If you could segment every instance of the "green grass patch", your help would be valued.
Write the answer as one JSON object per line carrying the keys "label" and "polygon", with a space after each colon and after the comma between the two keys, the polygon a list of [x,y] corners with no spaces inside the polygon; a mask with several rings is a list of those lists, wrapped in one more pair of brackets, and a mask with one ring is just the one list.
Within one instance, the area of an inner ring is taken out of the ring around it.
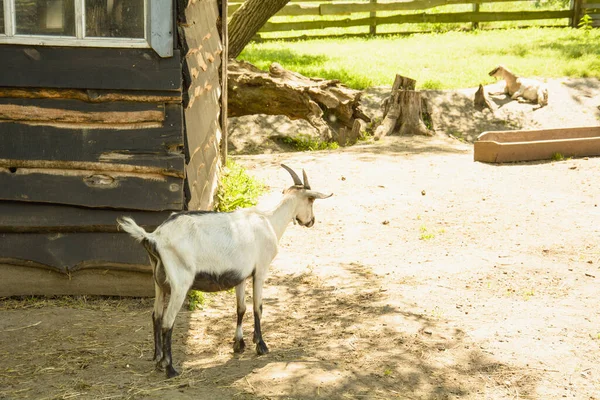
{"label": "green grass patch", "polygon": [[435,234],[431,232],[430,232],[424,225],[420,227],[420,231],[421,233],[419,239],[422,240],[430,240],[434,238],[435,238]]}
{"label": "green grass patch", "polygon": [[298,151],[310,151],[329,150],[333,150],[339,148],[338,143],[334,142],[325,142],[308,135],[301,134],[301,135],[283,137],[281,141],[291,146]]}
{"label": "green grass patch", "polygon": [[197,309],[202,309],[206,302],[206,294],[203,292],[195,290],[193,290],[188,293],[188,307],[189,311],[193,311]]}
{"label": "green grass patch", "polygon": [[219,188],[217,192],[217,201],[216,210],[222,212],[228,212],[233,211],[238,208],[244,208],[256,205],[259,197],[265,192],[266,186],[261,182],[247,174],[246,170],[240,165],[229,159],[225,168],[221,176],[221,180]]}
{"label": "green grass patch", "polygon": [[417,80],[417,89],[452,89],[472,87],[495,82],[487,73],[499,64],[504,64],[520,76],[555,78],[560,77],[600,77],[600,29],[582,30],[567,28],[535,28],[479,31],[464,32],[428,33],[401,36],[353,38],[335,38],[292,41],[274,41],[249,44],[239,58],[246,60],[266,70],[271,62],[278,62],[287,68],[307,76],[339,80],[348,86],[359,89],[375,86],[391,86],[397,73]]}
{"label": "green grass patch", "polygon": [[565,158],[561,153],[557,152],[552,154],[552,160],[555,161],[563,161]]}

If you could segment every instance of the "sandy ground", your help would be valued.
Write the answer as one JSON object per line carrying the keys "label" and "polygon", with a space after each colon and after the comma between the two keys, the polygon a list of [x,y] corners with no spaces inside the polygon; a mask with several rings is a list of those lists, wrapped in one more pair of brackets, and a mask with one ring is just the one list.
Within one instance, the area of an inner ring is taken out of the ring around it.
{"label": "sandy ground", "polygon": [[[492,130],[534,129],[591,126],[600,124],[600,80],[593,78],[563,78],[545,80],[549,91],[549,105],[541,108],[534,104],[513,101],[503,94],[494,95],[503,91],[504,80],[485,87],[486,93],[492,93],[492,99],[499,108],[494,112],[487,110],[479,111],[474,108],[473,101],[477,87],[457,90],[425,90],[421,91],[427,100],[432,116],[433,127],[436,133],[455,137],[462,141],[473,143],[481,132]],[[257,154],[287,152],[294,150],[281,141],[281,137],[303,135],[318,138],[318,132],[307,122],[303,120],[292,121],[284,116],[252,115],[229,119],[229,149],[232,154]],[[390,87],[377,87],[366,90],[362,96],[361,103],[363,111],[376,122],[382,120],[382,111],[379,107],[390,92]]]}
{"label": "sandy ground", "polygon": [[[265,288],[263,335],[272,352],[258,358],[250,348],[240,357],[231,352],[235,321],[235,295],[227,292],[211,296],[202,310],[180,312],[174,333],[174,359],[183,376],[168,381],[152,367],[151,299],[109,299],[3,300],[0,305],[0,399],[425,399],[600,399],[600,312],[597,305],[600,291],[600,158],[502,165],[473,163],[472,145],[440,133],[433,137],[388,137],[383,140],[332,151],[305,153],[278,153],[235,157],[254,175],[271,186],[263,204],[273,204],[291,180],[279,163],[306,169],[314,189],[335,194],[314,204],[317,223],[311,228],[289,225]],[[571,110],[569,115],[548,116],[565,122],[584,121],[585,114]],[[245,320],[246,342],[250,343],[252,318],[249,312]],[[598,114],[590,109],[593,124],[598,124]],[[464,137],[474,131],[462,130]]]}

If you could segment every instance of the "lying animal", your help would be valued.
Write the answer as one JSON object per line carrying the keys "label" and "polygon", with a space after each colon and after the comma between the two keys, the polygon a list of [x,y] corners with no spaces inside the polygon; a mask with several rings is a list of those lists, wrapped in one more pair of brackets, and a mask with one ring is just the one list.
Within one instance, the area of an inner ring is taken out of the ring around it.
{"label": "lying animal", "polygon": [[544,83],[534,79],[521,78],[517,76],[503,66],[501,65],[489,72],[489,75],[499,79],[505,80],[506,84],[504,92],[511,96],[511,99],[515,100],[521,97],[526,100],[544,106],[548,104],[548,89]]}

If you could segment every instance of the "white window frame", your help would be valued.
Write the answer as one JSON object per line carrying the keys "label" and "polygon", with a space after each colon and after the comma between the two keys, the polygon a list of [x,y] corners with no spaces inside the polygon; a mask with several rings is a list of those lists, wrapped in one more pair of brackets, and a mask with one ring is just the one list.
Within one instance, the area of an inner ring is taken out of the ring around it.
{"label": "white window frame", "polygon": [[18,44],[44,46],[96,47],[133,48],[152,48],[162,57],[170,57],[173,53],[173,42],[172,27],[173,23],[172,8],[172,0],[144,0],[144,38],[125,38],[85,37],[85,0],[74,0],[75,16],[75,36],[16,34],[16,23],[15,0],[3,0],[4,8],[4,33],[0,33],[0,44]]}

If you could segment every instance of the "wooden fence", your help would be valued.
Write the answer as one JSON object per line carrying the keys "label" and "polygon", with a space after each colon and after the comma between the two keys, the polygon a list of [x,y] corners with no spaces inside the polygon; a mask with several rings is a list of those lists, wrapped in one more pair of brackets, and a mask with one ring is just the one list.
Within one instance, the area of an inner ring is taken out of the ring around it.
{"label": "wooden fence", "polygon": [[[572,0],[570,5],[559,10],[507,11],[492,12],[479,10],[481,4],[516,2],[525,3],[521,0],[408,0],[404,1],[392,0],[292,0],[285,7],[263,26],[259,33],[302,31],[312,31],[333,28],[365,27],[364,34],[377,34],[377,27],[384,25],[417,24],[431,23],[438,24],[470,23],[472,28],[477,28],[482,23],[513,21],[556,20],[569,21],[568,25],[576,27],[584,14],[592,16],[594,26],[600,26],[600,0]],[[451,12],[432,10],[433,8],[453,5],[471,5],[471,11]],[[229,0],[229,16],[241,6],[244,0]],[[302,32],[302,37],[320,35],[315,32]],[[534,4],[535,0],[527,0]],[[563,21],[561,25],[568,26]]]}

